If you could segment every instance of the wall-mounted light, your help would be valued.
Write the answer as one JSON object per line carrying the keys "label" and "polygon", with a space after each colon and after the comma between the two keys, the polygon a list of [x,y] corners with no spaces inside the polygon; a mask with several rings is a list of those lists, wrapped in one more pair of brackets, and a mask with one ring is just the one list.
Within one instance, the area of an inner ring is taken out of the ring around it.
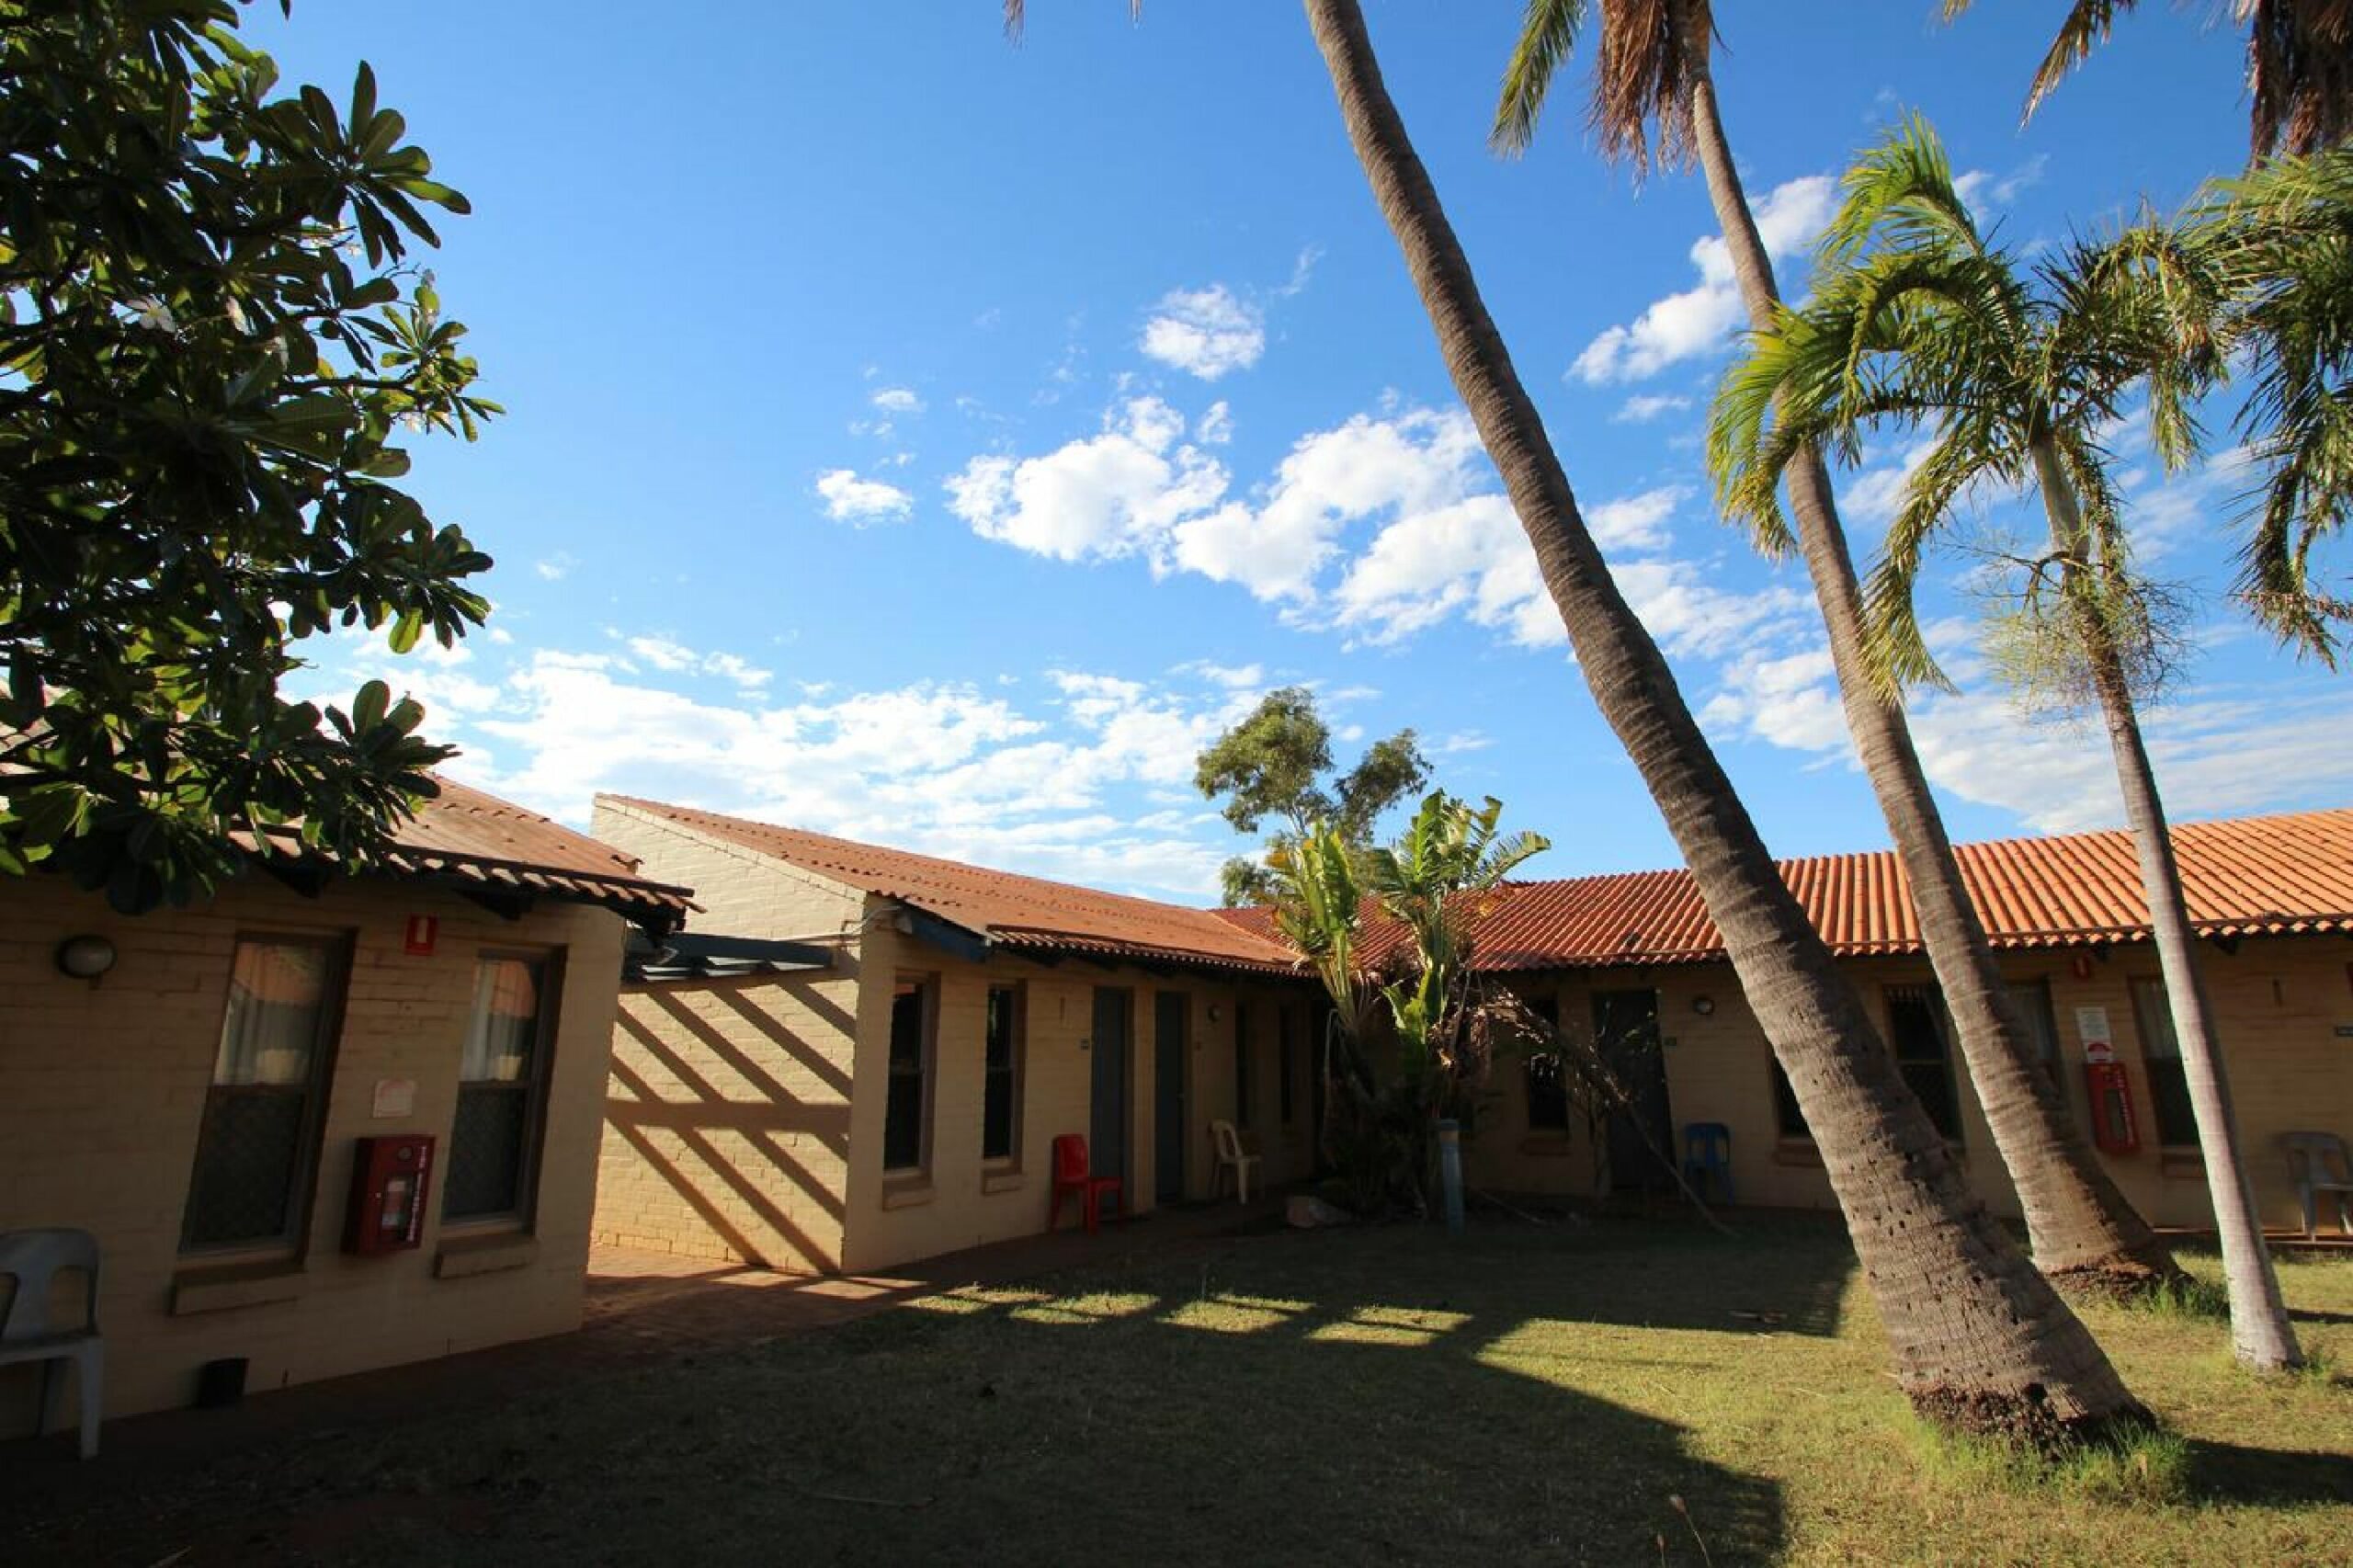
{"label": "wall-mounted light", "polygon": [[111,970],[118,960],[118,950],[112,939],[100,935],[85,934],[67,937],[55,949],[54,960],[59,971],[73,978],[95,981]]}
{"label": "wall-mounted light", "polygon": [[1221,1010],[1218,1005],[1212,1003],[1207,1006],[1207,1020],[1213,1025],[1221,1022]]}
{"label": "wall-mounted light", "polygon": [[1716,1004],[1711,995],[1700,994],[1693,997],[1691,1006],[1694,1013],[1703,1017],[1710,1016],[1715,1011]]}

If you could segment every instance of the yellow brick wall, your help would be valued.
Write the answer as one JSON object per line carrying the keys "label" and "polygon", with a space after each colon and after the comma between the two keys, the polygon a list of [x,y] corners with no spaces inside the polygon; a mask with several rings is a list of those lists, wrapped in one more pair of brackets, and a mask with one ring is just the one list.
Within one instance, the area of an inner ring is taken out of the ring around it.
{"label": "yellow brick wall", "polygon": [[815,938],[837,955],[836,968],[820,973],[631,986],[623,994],[616,1024],[596,1210],[596,1238],[603,1244],[800,1271],[825,1271],[840,1267],[849,1126],[851,1051],[860,990],[863,895],[608,800],[597,802],[597,835],[641,859],[644,875],[692,887],[702,910],[690,919],[688,930],[770,938]]}
{"label": "yellow brick wall", "polygon": [[[61,1224],[94,1231],[103,1249],[100,1319],[108,1342],[106,1409],[112,1415],[187,1403],[200,1363],[231,1355],[251,1358],[248,1389],[256,1391],[571,1329],[578,1324],[622,921],[604,910],[551,903],[512,922],[453,895],[385,879],[335,884],[313,901],[257,878],[230,885],[210,903],[128,918],[54,878],[0,881],[0,993],[9,998],[0,1051],[0,1230]],[[220,1260],[180,1256],[182,1214],[238,936],[278,931],[352,937],[348,997],[330,1082],[313,1200],[301,1256],[277,1260],[264,1292],[293,1299],[192,1312]],[[564,964],[532,1240],[508,1255],[522,1265],[460,1278],[436,1278],[445,1240],[436,1189],[419,1250],[364,1259],[339,1251],[356,1138],[422,1131],[447,1146],[477,952],[484,948],[564,949]],[[61,938],[87,931],[111,937],[120,955],[114,971],[94,983],[58,974],[51,955]],[[17,1431],[29,1422],[34,1368],[0,1369],[0,1421]],[[371,1115],[380,1079],[415,1080],[414,1114],[380,1121]],[[405,916],[438,916],[438,951],[429,958],[404,954]]]}
{"label": "yellow brick wall", "polygon": [[[2243,1139],[2266,1224],[2285,1227],[2302,1222],[2279,1135],[2290,1131],[2333,1131],[2353,1143],[2353,1040],[2335,1033],[2353,1027],[2353,948],[2337,937],[2250,938],[2234,955],[2203,946],[2199,956],[2217,1012]],[[1593,984],[1657,987],[1675,1133],[1692,1121],[1721,1121],[1732,1128],[1735,1180],[1742,1203],[1830,1208],[1829,1184],[1806,1145],[1779,1138],[1774,1116],[1769,1051],[1725,963],[1575,974],[1523,983],[1523,989],[1558,992],[1571,1028],[1588,1018]],[[2154,951],[2144,944],[2079,952],[2088,975],[2075,974],[2076,951],[2004,955],[2006,979],[2049,983],[2071,1112],[2087,1135],[2091,1125],[2076,1009],[2103,1007],[2131,1085],[2143,1144],[2135,1153],[2101,1156],[2130,1200],[2155,1224],[2208,1226],[2211,1218],[2203,1171],[2191,1150],[2160,1150],[2129,983],[2158,972]],[[1574,1157],[1550,1156],[1524,1136],[1526,1089],[1514,1066],[1496,1074],[1497,1112],[1484,1119],[1472,1158],[1473,1179],[1506,1190],[1585,1193],[1592,1183],[1580,1133]],[[1955,1061],[1961,1134],[1957,1150],[1974,1189],[1998,1212],[2016,1217],[2018,1203],[1967,1077],[1965,1064]],[[1934,982],[1925,959],[1851,960],[1846,966],[1881,1029],[1887,1028],[1886,986]],[[1691,1006],[1702,994],[1715,1005],[1704,1017]]]}

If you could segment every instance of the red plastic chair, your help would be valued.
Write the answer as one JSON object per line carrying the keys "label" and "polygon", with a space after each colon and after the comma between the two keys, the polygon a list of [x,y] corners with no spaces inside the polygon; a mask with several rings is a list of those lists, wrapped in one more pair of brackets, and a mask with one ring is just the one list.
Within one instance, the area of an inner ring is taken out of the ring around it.
{"label": "red plastic chair", "polygon": [[1065,1197],[1076,1196],[1082,1202],[1086,1230],[1092,1234],[1098,1230],[1098,1208],[1103,1194],[1109,1193],[1115,1216],[1124,1216],[1122,1184],[1120,1177],[1092,1176],[1087,1141],[1082,1134],[1057,1135],[1052,1142],[1053,1176],[1049,1231],[1055,1229]]}

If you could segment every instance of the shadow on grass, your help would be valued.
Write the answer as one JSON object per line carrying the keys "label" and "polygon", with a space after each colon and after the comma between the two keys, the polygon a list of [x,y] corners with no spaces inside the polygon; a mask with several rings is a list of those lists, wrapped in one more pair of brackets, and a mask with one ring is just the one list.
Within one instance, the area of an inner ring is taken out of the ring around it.
{"label": "shadow on grass", "polygon": [[[1631,1266],[1607,1228],[1558,1244],[1477,1233],[1454,1244],[1427,1229],[1238,1244],[1194,1257],[1114,1263],[1030,1286],[970,1287],[813,1335],[543,1390],[486,1412],[448,1413],[369,1435],[313,1434],[142,1488],[140,1506],[17,1520],[35,1556],[67,1547],[76,1562],[210,1562],[487,1561],[521,1564],[614,1561],[981,1562],[1767,1562],[1789,1545],[1782,1496],[1774,1481],[1693,1455],[1680,1424],[1550,1380],[1540,1369],[1581,1354],[1577,1312],[1603,1248],[1612,1273]],[[1751,1252],[1764,1278],[1716,1279],[1701,1295],[1767,1300],[1798,1282]],[[1663,1279],[1683,1275],[1713,1249],[1662,1240]]]}
{"label": "shadow on grass", "polygon": [[2353,1464],[2344,1453],[2251,1447],[2191,1438],[2188,1444],[2188,1482],[2200,1500],[2223,1500],[2252,1504],[2353,1504]]}

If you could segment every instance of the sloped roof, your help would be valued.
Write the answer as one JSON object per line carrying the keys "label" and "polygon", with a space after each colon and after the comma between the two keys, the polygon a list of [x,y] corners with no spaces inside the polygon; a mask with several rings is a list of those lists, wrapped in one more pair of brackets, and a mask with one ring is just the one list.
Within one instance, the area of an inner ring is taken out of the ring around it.
{"label": "sloped roof", "polygon": [[1213,912],[1123,895],[651,801],[606,795],[603,800],[692,829],[872,894],[898,900],[1007,949],[1188,963],[1269,972],[1298,973],[1292,952],[1279,942],[1222,919]]}
{"label": "sloped roof", "polygon": [[642,879],[636,859],[539,813],[438,775],[440,795],[421,804],[415,815],[396,831],[393,847],[383,857],[383,869],[400,874],[443,879],[489,893],[544,895],[600,904],[637,922],[666,928],[676,926],[693,907],[689,890]]}
{"label": "sloped roof", "polygon": [[[1722,939],[1688,870],[1676,869],[1508,884],[1494,892],[1477,926],[1476,967],[1498,970],[1688,962],[1722,957]],[[2220,937],[2353,930],[2353,808],[2176,825],[2173,835],[2192,922],[2202,936]],[[1996,948],[2052,948],[2147,939],[2149,923],[2131,839],[2121,830],[1957,846],[1963,879]],[[1782,861],[1780,872],[1835,952],[1848,956],[1915,952],[1923,949],[1906,880],[1893,850]],[[1248,930],[1272,932],[1264,911],[1234,911],[1228,917]],[[1367,949],[1384,945],[1375,933]]]}

